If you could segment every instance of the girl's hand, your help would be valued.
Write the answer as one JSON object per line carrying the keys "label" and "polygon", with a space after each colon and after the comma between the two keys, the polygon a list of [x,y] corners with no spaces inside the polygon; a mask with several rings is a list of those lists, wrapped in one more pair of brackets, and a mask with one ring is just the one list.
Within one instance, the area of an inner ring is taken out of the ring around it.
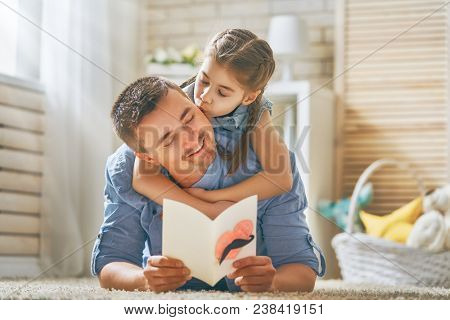
{"label": "girl's hand", "polygon": [[209,191],[205,190],[201,188],[185,188],[184,191],[195,197],[204,201],[211,202],[217,202],[209,195]]}

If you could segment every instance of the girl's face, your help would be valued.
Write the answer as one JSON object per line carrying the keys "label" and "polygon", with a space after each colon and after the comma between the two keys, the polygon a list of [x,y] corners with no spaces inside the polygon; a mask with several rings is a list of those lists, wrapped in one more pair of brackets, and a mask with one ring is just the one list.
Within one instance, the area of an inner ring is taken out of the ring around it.
{"label": "girl's face", "polygon": [[206,57],[196,78],[194,90],[194,102],[203,112],[208,118],[226,115],[232,111],[241,104],[247,105],[254,101],[257,97],[256,92],[247,93],[241,86],[231,71],[219,64],[212,57]]}

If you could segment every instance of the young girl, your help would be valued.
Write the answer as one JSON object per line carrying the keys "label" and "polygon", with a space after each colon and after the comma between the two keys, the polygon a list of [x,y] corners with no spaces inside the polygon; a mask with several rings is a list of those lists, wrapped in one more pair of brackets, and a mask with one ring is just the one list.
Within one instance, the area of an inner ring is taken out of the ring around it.
{"label": "young girl", "polygon": [[262,171],[235,185],[224,189],[208,191],[194,188],[181,189],[162,174],[143,174],[145,165],[144,161],[136,157],[133,181],[133,189],[161,205],[164,197],[186,203],[205,213],[212,220],[231,204],[252,195],[257,194],[259,200],[269,198],[291,190],[292,184],[292,176],[288,150],[272,125],[270,117],[271,102],[263,97],[264,88],[272,75],[275,67],[272,51],[268,43],[246,29],[230,29],[216,35],[205,49],[205,57],[197,76],[188,81],[184,89],[195,103],[211,121],[214,127],[241,135],[240,142],[231,153],[219,148],[219,155],[229,161],[229,174],[232,174],[245,162],[249,139],[262,167]]}

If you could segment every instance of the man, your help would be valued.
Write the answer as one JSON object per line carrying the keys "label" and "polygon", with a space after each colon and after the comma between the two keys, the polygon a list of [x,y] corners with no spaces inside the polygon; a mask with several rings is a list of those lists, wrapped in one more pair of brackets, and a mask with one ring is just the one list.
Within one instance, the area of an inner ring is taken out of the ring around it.
{"label": "man", "polygon": [[[115,130],[125,143],[108,159],[106,168],[105,209],[105,218],[93,250],[92,273],[99,276],[101,287],[129,290],[142,290],[163,291],[181,289],[212,289],[238,291],[313,291],[316,275],[322,276],[325,271],[325,262],[320,250],[313,242],[306,223],[303,211],[307,204],[302,183],[295,162],[295,157],[291,152],[291,164],[294,182],[291,190],[279,196],[258,202],[257,229],[257,256],[240,259],[234,263],[235,271],[223,279],[213,288],[200,280],[190,277],[188,269],[179,260],[162,256],[162,207],[136,193],[131,187],[135,153],[145,161],[161,165],[167,175],[181,187],[195,187],[207,189],[223,188],[234,184],[258,172],[261,168],[254,152],[249,148],[245,168],[232,175],[227,175],[226,161],[217,155],[216,143],[223,148],[233,148],[236,138],[218,131],[216,137],[209,121],[178,86],[158,77],[146,77],[138,80],[127,87],[121,94],[113,107],[112,116]],[[147,258],[143,257],[143,249],[149,249],[151,256]]]}

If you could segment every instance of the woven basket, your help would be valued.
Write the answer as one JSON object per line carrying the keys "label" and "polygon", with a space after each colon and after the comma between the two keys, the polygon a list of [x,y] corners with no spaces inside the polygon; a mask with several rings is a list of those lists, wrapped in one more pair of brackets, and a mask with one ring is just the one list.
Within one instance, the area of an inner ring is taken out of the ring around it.
{"label": "woven basket", "polygon": [[351,198],[346,232],[336,235],[332,240],[332,245],[335,250],[344,281],[356,283],[372,283],[390,285],[404,285],[429,286],[450,288],[450,251],[439,253],[432,253],[424,250],[412,248],[395,242],[371,236],[361,233],[353,233],[354,222],[357,209],[357,198],[363,186],[368,180],[374,171],[386,165],[394,165],[401,169],[408,171],[416,181],[421,194],[425,195],[425,189],[421,180],[405,163],[390,159],[381,159],[371,164],[358,179]]}

